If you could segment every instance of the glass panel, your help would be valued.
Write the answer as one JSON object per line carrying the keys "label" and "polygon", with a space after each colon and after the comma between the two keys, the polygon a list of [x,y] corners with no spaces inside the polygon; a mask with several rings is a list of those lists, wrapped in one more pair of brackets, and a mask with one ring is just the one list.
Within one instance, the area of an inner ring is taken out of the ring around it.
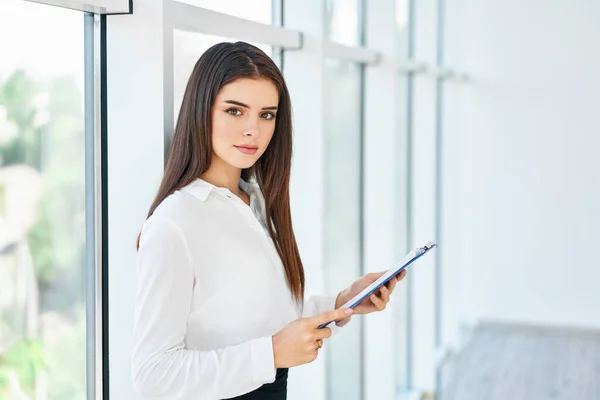
{"label": "glass panel", "polygon": [[403,60],[409,58],[410,30],[410,0],[396,0],[396,13],[395,17],[397,36],[396,42],[397,44],[397,55],[398,59]]}
{"label": "glass panel", "polygon": [[[409,77],[405,74],[400,74],[397,81],[396,91],[398,95],[396,122],[397,141],[396,149],[398,156],[396,160],[396,174],[395,178],[396,192],[395,196],[396,200],[394,212],[396,230],[396,248],[395,259],[401,260],[409,250],[408,245],[408,192],[408,123]],[[411,278],[409,271],[409,277],[398,284],[398,288],[394,292],[394,300],[397,310],[395,331],[396,347],[396,374],[397,388],[400,393],[407,391],[409,386],[409,344],[408,340],[409,328],[408,302],[409,291],[408,282]]]}
{"label": "glass panel", "polygon": [[[360,69],[358,65],[337,60],[327,59],[325,65],[325,133],[325,241],[326,291],[334,293],[346,287],[361,275],[361,201],[361,184],[360,180],[361,166],[361,112]],[[344,327],[326,347],[327,355],[327,371],[328,399],[359,400],[361,395],[361,326],[359,318],[355,318],[354,322]]]}
{"label": "glass panel", "polygon": [[[214,45],[221,42],[235,42],[239,40],[235,39],[225,38],[213,35],[207,35],[184,31],[174,30],[174,122],[176,123],[181,104],[187,83],[193,69],[200,56],[209,48]],[[274,52],[272,46],[250,43],[259,48],[272,58]],[[280,65],[277,61],[276,64]]]}
{"label": "glass panel", "polygon": [[213,0],[176,0],[184,3],[230,15],[269,25],[278,20],[278,18],[273,18],[273,12],[279,7],[273,7],[273,0],[221,0],[217,1]]}
{"label": "glass panel", "polygon": [[[410,250],[408,246],[409,218],[408,214],[409,186],[408,176],[409,166],[409,119],[410,90],[411,78],[405,74],[400,74],[397,81],[396,93],[398,94],[398,111],[396,116],[397,136],[398,140],[396,149],[398,154],[396,170],[396,197],[397,201],[395,211],[397,231],[396,235],[397,251],[394,257],[401,259]],[[396,385],[398,393],[407,393],[410,389],[411,358],[410,345],[410,316],[409,311],[410,281],[413,277],[409,274],[407,278],[399,284],[398,290],[394,291],[397,312],[395,332],[396,344]],[[404,61],[410,57],[410,4],[411,0],[396,0],[396,58]]]}
{"label": "glass panel", "polygon": [[438,0],[421,0],[419,1],[414,1],[414,25],[415,29],[414,52],[414,59],[434,65],[435,65],[437,60],[437,10]]}
{"label": "glass panel", "polygon": [[[411,149],[411,173],[412,177],[411,198],[411,246],[416,246],[432,238],[436,238],[435,194],[436,170],[436,79],[428,76],[416,76],[413,80],[414,89],[413,93]],[[410,373],[412,379],[411,384],[420,389],[427,389],[435,387],[435,303],[436,271],[435,264],[436,256],[424,258],[419,261],[419,267],[412,270],[410,274],[412,295],[410,307],[412,316],[409,327],[411,331],[410,351],[413,355]]]}
{"label": "glass panel", "polygon": [[326,13],[327,36],[332,41],[352,46],[360,46],[361,42],[361,8],[362,0],[327,0],[326,5]]}
{"label": "glass panel", "polygon": [[85,255],[84,86],[84,18],[80,12],[21,1],[0,1],[0,175],[0,398],[5,400],[28,399],[62,400],[67,399],[82,400],[86,398]]}
{"label": "glass panel", "polygon": [[[441,212],[441,236],[439,240],[444,242],[444,249],[440,253],[442,285],[440,293],[441,301],[442,342],[451,345],[458,349],[460,342],[460,311],[458,307],[460,303],[461,277],[459,266],[462,257],[460,252],[462,235],[463,208],[459,205],[464,204],[464,192],[462,188],[462,169],[465,152],[461,126],[461,122],[464,87],[462,82],[446,81],[442,93],[442,118],[443,124],[442,139],[443,153],[441,171],[442,175]],[[438,391],[441,395],[452,377],[455,371],[455,357],[450,357],[445,363],[438,365],[439,381]]]}

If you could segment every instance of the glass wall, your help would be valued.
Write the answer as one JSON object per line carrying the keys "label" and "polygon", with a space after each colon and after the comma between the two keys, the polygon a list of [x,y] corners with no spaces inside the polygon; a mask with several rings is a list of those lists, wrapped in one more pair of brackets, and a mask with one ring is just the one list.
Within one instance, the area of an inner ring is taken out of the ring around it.
{"label": "glass wall", "polygon": [[[324,247],[325,287],[327,292],[335,293],[346,287],[362,275],[363,237],[362,216],[362,95],[361,84],[362,76],[361,65],[338,59],[325,58],[324,85],[324,119]],[[364,378],[363,373],[362,341],[363,331],[361,321],[356,317],[354,322],[345,326],[327,346],[327,399],[361,399]],[[350,46],[360,46],[362,42],[362,0],[326,0],[326,13],[325,17],[326,39]]]}
{"label": "glass wall", "polygon": [[362,17],[362,0],[326,0],[326,15],[327,37],[332,41],[351,46],[361,46],[362,27],[361,25]]}
{"label": "glass wall", "polygon": [[72,399],[82,400],[86,397],[85,208],[84,63],[84,17],[80,12],[15,0],[7,0],[0,3],[0,398],[7,400],[35,399],[56,400]]}
{"label": "glass wall", "polygon": [[[428,65],[426,73],[415,75],[412,84],[411,114],[410,173],[410,211],[411,219],[410,234],[411,246],[417,246],[433,238],[438,239],[436,208],[437,166],[436,154],[438,120],[437,103],[438,93],[437,89],[438,77],[434,70],[437,65],[437,26],[438,0],[433,0],[414,1],[414,22],[413,54],[414,58]],[[426,391],[434,390],[435,386],[437,289],[436,252],[433,257],[421,260],[419,267],[412,270],[411,279],[411,332],[409,346],[413,355],[410,366],[411,382],[414,388]]]}
{"label": "glass wall", "polygon": [[[395,91],[397,98],[396,129],[396,150],[398,155],[395,166],[396,172],[395,186],[397,203],[394,212],[396,224],[396,239],[397,247],[394,255],[396,259],[402,259],[409,250],[411,246],[409,234],[410,224],[410,204],[409,200],[410,192],[410,150],[412,127],[412,89],[414,74],[406,72],[398,72]],[[410,326],[411,322],[410,303],[410,295],[412,274],[409,275],[394,294],[398,312],[395,325],[396,345],[395,365],[396,369],[396,385],[398,393],[404,393],[410,390],[411,384],[411,365]],[[399,62],[405,62],[410,59],[412,50],[412,25],[411,0],[395,0],[396,57]]]}
{"label": "glass wall", "polygon": [[[361,68],[356,64],[328,58],[325,62],[325,131],[324,231],[324,258],[326,290],[332,293],[338,292],[350,284],[361,275],[362,246],[361,159]],[[335,341],[331,340],[327,347],[327,357],[328,399],[360,399],[362,376],[361,337],[361,327],[360,320],[356,319],[337,334]]]}

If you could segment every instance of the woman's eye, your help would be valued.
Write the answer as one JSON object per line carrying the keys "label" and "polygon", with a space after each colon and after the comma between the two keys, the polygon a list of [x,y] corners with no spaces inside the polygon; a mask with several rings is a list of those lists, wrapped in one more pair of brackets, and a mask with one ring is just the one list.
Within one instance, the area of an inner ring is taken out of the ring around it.
{"label": "woman's eye", "polygon": [[240,109],[231,108],[226,110],[227,113],[234,116],[238,116],[242,114]]}
{"label": "woman's eye", "polygon": [[262,118],[266,119],[267,120],[271,120],[275,118],[275,114],[271,113],[272,112],[262,113]]}

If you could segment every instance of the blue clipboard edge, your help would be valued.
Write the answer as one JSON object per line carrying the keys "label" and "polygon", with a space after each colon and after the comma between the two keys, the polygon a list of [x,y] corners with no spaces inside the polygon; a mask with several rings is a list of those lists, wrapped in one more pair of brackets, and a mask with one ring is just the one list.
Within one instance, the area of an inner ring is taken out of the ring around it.
{"label": "blue clipboard edge", "polygon": [[[415,256],[401,267],[393,274],[383,281],[377,286],[371,289],[371,290],[348,306],[348,308],[353,308],[377,290],[388,282],[413,263],[431,250],[438,246],[438,243],[429,240],[426,244],[412,251],[421,252]],[[334,321],[330,321],[317,327],[321,329],[326,327]]]}

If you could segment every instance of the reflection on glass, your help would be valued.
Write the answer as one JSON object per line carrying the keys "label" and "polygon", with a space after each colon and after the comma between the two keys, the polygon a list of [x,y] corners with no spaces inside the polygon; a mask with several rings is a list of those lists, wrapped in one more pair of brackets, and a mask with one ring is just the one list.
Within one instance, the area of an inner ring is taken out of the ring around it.
{"label": "reflection on glass", "polygon": [[272,3],[280,0],[254,0],[250,1],[246,0],[221,0],[217,1],[213,0],[176,0],[182,3],[185,3],[199,7],[242,18],[265,24],[271,24],[273,20],[272,13],[278,7],[273,7]]}
{"label": "reflection on glass", "polygon": [[326,5],[327,37],[332,41],[351,46],[359,46],[361,43],[361,8],[362,0],[327,0]]}
{"label": "reflection on glass", "polygon": [[[185,31],[175,30],[173,38],[174,43],[174,121],[176,122],[179,111],[187,83],[193,69],[200,56],[210,47],[220,42],[236,42],[236,39],[225,38],[217,36],[194,33]],[[250,43],[259,48],[272,58],[273,50],[271,46]]]}
{"label": "reflection on glass", "polygon": [[[336,292],[347,286],[361,275],[361,224],[360,180],[361,164],[361,144],[360,69],[358,65],[327,58],[325,78],[325,157],[325,241],[326,291]],[[359,318],[355,318],[353,322],[345,326],[327,346],[327,370],[328,400],[342,399],[346,400],[361,399],[361,334]]]}
{"label": "reflection on glass", "polygon": [[85,214],[83,76],[83,16],[79,12],[15,0],[0,1],[0,400],[85,400],[86,394],[85,265]]}

